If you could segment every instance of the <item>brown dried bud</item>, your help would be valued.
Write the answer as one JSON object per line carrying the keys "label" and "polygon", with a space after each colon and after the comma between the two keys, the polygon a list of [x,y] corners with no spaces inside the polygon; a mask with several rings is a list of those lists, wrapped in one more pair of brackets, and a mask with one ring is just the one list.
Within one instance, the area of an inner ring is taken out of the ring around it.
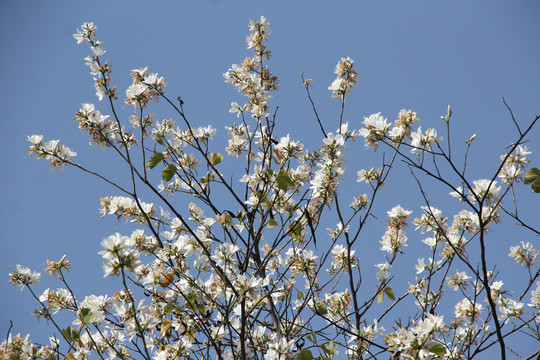
{"label": "brown dried bud", "polygon": [[160,280],[160,286],[164,288],[168,287],[174,280],[175,276],[176,275],[172,272],[162,276]]}

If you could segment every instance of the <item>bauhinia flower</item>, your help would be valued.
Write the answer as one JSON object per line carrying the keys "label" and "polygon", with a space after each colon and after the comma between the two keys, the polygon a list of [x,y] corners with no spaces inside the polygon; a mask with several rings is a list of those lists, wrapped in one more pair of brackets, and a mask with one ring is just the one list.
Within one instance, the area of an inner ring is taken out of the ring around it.
{"label": "bauhinia flower", "polygon": [[28,141],[32,143],[28,155],[38,158],[44,158],[49,161],[52,170],[61,169],[66,165],[71,163],[71,159],[78,154],[64,145],[59,145],[60,140],[52,140],[47,142],[43,142],[43,135],[33,135],[28,137]]}
{"label": "bauhinia flower", "polygon": [[41,277],[41,273],[32,271],[28,268],[24,267],[17,263],[16,270],[10,271],[10,278],[9,282],[16,286],[20,287],[22,292],[25,286],[34,285],[38,283]]}
{"label": "bauhinia flower", "polygon": [[510,252],[507,256],[513,257],[518,265],[524,265],[528,268],[537,262],[538,252],[534,249],[532,244],[529,242],[525,243],[521,240],[521,246],[510,246]]}
{"label": "bauhinia flower", "polygon": [[441,142],[443,137],[437,137],[437,130],[432,128],[428,129],[424,135],[421,130],[419,126],[416,132],[411,132],[411,137],[412,139],[410,145],[412,147],[411,152],[418,154],[424,151],[431,152],[433,146]]}
{"label": "bauhinia flower", "polygon": [[328,88],[328,89],[332,91],[332,97],[338,98],[342,101],[345,101],[345,95],[351,92],[353,87],[357,85],[358,75],[353,67],[354,60],[348,57],[346,58],[341,58],[341,59],[336,66],[335,70],[335,74],[337,74],[337,77]]}

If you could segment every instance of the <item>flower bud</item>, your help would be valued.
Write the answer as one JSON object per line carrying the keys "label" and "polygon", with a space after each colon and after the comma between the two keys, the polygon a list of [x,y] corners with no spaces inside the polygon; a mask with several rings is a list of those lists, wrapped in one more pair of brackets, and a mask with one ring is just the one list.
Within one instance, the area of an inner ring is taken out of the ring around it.
{"label": "flower bud", "polygon": [[162,276],[160,280],[160,286],[164,288],[168,287],[174,280],[175,276],[173,272],[172,272]]}

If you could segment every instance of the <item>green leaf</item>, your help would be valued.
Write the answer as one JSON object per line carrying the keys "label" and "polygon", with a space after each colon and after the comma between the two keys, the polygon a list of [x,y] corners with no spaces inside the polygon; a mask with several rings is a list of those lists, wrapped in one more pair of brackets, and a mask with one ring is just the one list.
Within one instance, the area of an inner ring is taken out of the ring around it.
{"label": "green leaf", "polygon": [[257,195],[258,198],[260,203],[266,207],[271,207],[272,204],[271,203],[268,199],[265,192],[263,191],[258,191],[256,195]]}
{"label": "green leaf", "polygon": [[524,184],[528,184],[532,183],[540,178],[540,170],[537,168],[531,168],[526,172],[524,180]]}
{"label": "green leaf", "polygon": [[161,334],[162,336],[167,333],[172,324],[172,320],[168,319],[163,321],[161,325]]}
{"label": "green leaf", "polygon": [[316,311],[318,315],[324,316],[323,315],[327,314],[328,311],[326,307],[322,306],[320,306]]}
{"label": "green leaf", "polygon": [[327,348],[328,352],[329,351],[328,355],[334,355],[337,351],[337,346],[332,340],[328,343]]}
{"label": "green leaf", "polygon": [[377,302],[379,304],[381,304],[384,298],[384,293],[385,292],[381,291],[377,294],[377,299],[378,297]]}
{"label": "green leaf", "polygon": [[278,224],[276,220],[274,219],[270,219],[268,222],[267,227],[270,228],[271,228],[277,225]]}
{"label": "green leaf", "polygon": [[313,359],[313,355],[311,351],[307,349],[302,349],[295,355],[293,359],[296,360],[311,360]]}
{"label": "green leaf", "polygon": [[300,300],[304,298],[305,294],[302,292],[298,292],[297,295],[297,300]]}
{"label": "green leaf", "polygon": [[302,227],[300,224],[300,222],[296,222],[292,225],[289,225],[287,228],[287,233],[293,235],[297,236],[301,236],[303,228]]}
{"label": "green leaf", "polygon": [[287,191],[290,187],[294,186],[294,182],[293,181],[289,176],[287,172],[282,170],[278,174],[276,180],[277,185],[279,189],[283,191]]}
{"label": "green leaf", "polygon": [[86,308],[81,308],[80,311],[80,317],[81,321],[85,324],[91,324],[94,317],[94,315],[91,310],[92,309]]}
{"label": "green leaf", "polygon": [[147,167],[148,169],[152,169],[155,167],[164,160],[164,155],[160,152],[155,152],[147,163]]}
{"label": "green leaf", "polygon": [[163,139],[162,135],[158,134],[156,136],[156,142],[161,145],[164,145]]}
{"label": "green leaf", "polygon": [[531,169],[527,171],[525,175],[524,184],[531,184],[531,188],[533,192],[538,193],[540,193],[540,170],[537,168],[531,168]]}
{"label": "green leaf", "polygon": [[193,293],[189,293],[184,296],[186,302],[193,303],[195,301],[195,297]]}
{"label": "green leaf", "polygon": [[261,307],[261,308],[266,306],[268,304],[268,300],[267,297],[264,297],[259,294],[259,296],[258,294],[255,302],[256,306]]}
{"label": "green leaf", "polygon": [[201,178],[200,182],[203,183],[209,183],[213,181],[214,180],[214,176],[213,176],[208,173],[205,177]]}
{"label": "green leaf", "polygon": [[323,344],[319,346],[326,354],[328,350],[324,344]]}
{"label": "green leaf", "polygon": [[409,345],[414,349],[420,348],[422,345],[420,343],[420,339],[418,337],[414,337],[412,341],[411,341]]}
{"label": "green leaf", "polygon": [[195,311],[197,310],[196,304],[192,302],[186,302],[185,307],[186,308],[190,310]]}
{"label": "green leaf", "polygon": [[524,180],[524,184],[531,184],[531,188],[533,192],[538,193],[540,193],[540,170],[537,168],[532,168],[526,172]]}
{"label": "green leaf", "polygon": [[431,352],[438,355],[442,355],[446,354],[447,350],[446,350],[445,346],[439,343],[434,344],[429,350]]}
{"label": "green leaf", "polygon": [[163,311],[165,315],[171,314],[174,311],[175,307],[173,304],[170,303],[165,306]]}
{"label": "green leaf", "polygon": [[337,348],[336,344],[332,341],[331,341],[326,345],[321,345],[320,348],[328,355],[333,355],[336,353],[337,349]]}
{"label": "green leaf", "polygon": [[388,287],[384,289],[384,293],[386,293],[387,297],[392,301],[396,300],[395,299],[395,298],[392,288]]}
{"label": "green leaf", "polygon": [[198,304],[198,309],[199,313],[204,314],[206,314],[208,310],[207,309],[205,305],[203,304]]}
{"label": "green leaf", "polygon": [[75,342],[79,341],[80,338],[80,334],[74,329],[70,326],[65,329],[61,330],[62,336],[63,334],[65,338],[70,341]]}
{"label": "green leaf", "polygon": [[211,153],[209,156],[210,163],[213,165],[217,165],[218,164],[222,161],[223,157],[224,156],[220,153]]}
{"label": "green leaf", "polygon": [[174,164],[170,164],[163,170],[162,175],[163,180],[167,181],[168,182],[172,179],[177,169],[175,165]]}

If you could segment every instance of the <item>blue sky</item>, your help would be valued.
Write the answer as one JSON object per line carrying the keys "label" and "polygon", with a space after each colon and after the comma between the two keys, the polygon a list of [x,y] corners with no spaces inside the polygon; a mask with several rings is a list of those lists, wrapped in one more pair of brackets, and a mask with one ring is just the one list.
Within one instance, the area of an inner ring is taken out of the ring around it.
{"label": "blue sky", "polygon": [[[228,111],[231,101],[242,100],[231,86],[224,83],[222,75],[233,63],[240,63],[247,54],[245,43],[249,20],[266,16],[272,30],[269,46],[273,56],[270,65],[282,85],[270,103],[279,106],[280,135],[290,133],[312,147],[320,142],[320,135],[300,80],[301,72],[314,79],[312,92],[322,119],[334,130],[340,106],[327,89],[334,77],[333,70],[340,57],[353,57],[360,82],[346,102],[345,119],[357,129],[364,117],[379,111],[391,121],[402,108],[413,109],[427,126],[443,129],[439,116],[445,114],[447,105],[452,104],[456,144],[478,132],[470,164],[471,178],[489,177],[508,143],[517,136],[501,98],[505,98],[521,124],[526,124],[540,113],[540,3],[533,1],[276,1],[88,1],[0,1],[1,70],[4,87],[0,100],[2,116],[0,163],[3,169],[0,189],[1,261],[0,333],[5,334],[12,319],[15,333],[35,333],[37,338],[47,335],[46,327],[30,318],[34,303],[29,295],[7,284],[9,271],[18,263],[41,270],[46,259],[59,259],[65,253],[73,261],[72,282],[79,295],[114,290],[114,280],[102,279],[100,243],[103,238],[126,227],[110,218],[101,219],[97,211],[100,196],[118,195],[109,186],[74,169],[50,172],[47,163],[24,157],[28,150],[27,135],[41,134],[50,139],[59,139],[78,153],[78,161],[121,180],[121,175],[112,153],[89,147],[87,137],[78,130],[73,116],[82,102],[98,102],[83,58],[89,54],[87,46],[77,45],[71,34],[85,21],[95,22],[113,68],[113,79],[122,95],[130,82],[129,70],[145,66],[165,77],[172,97],[181,96],[195,125],[211,124],[224,134],[223,127],[233,121]],[[379,216],[398,203],[420,215],[417,191],[390,191],[379,210]],[[358,143],[348,159],[352,174],[360,167],[372,167],[373,154]],[[524,190],[525,213],[532,223],[540,223],[539,198]],[[520,238],[503,230],[494,234],[494,247],[507,248]],[[535,166],[540,167],[538,142],[529,144]],[[373,243],[377,245],[384,225],[375,225]],[[152,109],[160,117],[171,117],[165,106]],[[446,194],[433,189],[432,198],[448,202]],[[47,281],[40,288],[60,286]],[[524,239],[538,246],[538,239]]]}

